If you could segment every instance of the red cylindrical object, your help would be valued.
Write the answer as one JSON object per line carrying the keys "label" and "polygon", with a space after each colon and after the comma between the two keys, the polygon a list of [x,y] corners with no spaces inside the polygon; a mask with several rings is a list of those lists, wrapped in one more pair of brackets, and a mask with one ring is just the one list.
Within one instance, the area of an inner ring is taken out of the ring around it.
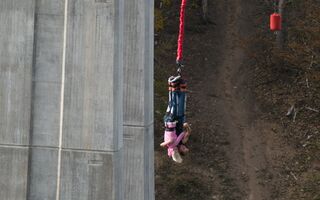
{"label": "red cylindrical object", "polygon": [[280,31],[282,27],[282,20],[281,15],[277,13],[273,13],[270,17],[270,30],[273,31]]}

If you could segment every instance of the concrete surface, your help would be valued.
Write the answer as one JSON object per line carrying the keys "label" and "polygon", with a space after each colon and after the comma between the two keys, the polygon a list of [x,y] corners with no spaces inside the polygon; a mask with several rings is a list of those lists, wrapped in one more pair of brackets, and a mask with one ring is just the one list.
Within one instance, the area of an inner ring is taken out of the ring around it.
{"label": "concrete surface", "polygon": [[153,121],[153,36],[153,1],[143,0],[131,0],[125,2],[124,57],[124,147],[124,200],[150,200],[154,199],[154,168]]}
{"label": "concrete surface", "polygon": [[34,24],[34,0],[1,0],[0,3],[0,97],[0,189],[0,198],[6,200],[22,200],[26,199],[27,189],[28,168],[30,131],[32,74],[33,54]]}
{"label": "concrete surface", "polygon": [[125,179],[124,186],[124,200],[154,200],[154,155],[153,150],[154,146],[153,141],[153,124],[148,127],[125,127],[124,130],[124,170],[123,175]]}
{"label": "concrete surface", "polygon": [[49,147],[57,147],[59,142],[59,136],[61,88],[62,60],[63,42],[64,20],[64,3],[60,0],[37,0],[35,14],[36,18],[35,31],[34,56],[33,77],[33,84],[32,111],[33,113],[32,124],[33,129],[31,145]]}
{"label": "concrete surface", "polygon": [[154,35],[153,30],[153,1],[145,0],[133,0],[125,2],[125,22],[124,53],[124,92],[125,96],[124,103],[124,124],[131,126],[145,126],[153,123],[153,44],[153,39]]}
{"label": "concrete surface", "polygon": [[28,148],[24,147],[19,147],[5,146],[1,145],[0,148],[0,188],[0,194],[1,199],[6,200],[22,200],[26,199],[27,193],[27,184],[28,162]]}
{"label": "concrete surface", "polygon": [[0,93],[1,97],[0,102],[0,111],[1,115],[0,126],[0,144],[29,145],[29,139],[31,108],[31,88],[33,56],[34,21],[34,0],[27,0],[23,1],[17,0],[0,0],[0,23],[1,25],[0,32]]}
{"label": "concrete surface", "polygon": [[0,141],[0,198],[7,200],[120,200],[124,199],[149,200],[154,199],[153,151],[153,1],[141,0],[128,1],[117,0],[0,0],[0,67]]}
{"label": "concrete surface", "polygon": [[31,154],[29,164],[29,178],[28,182],[29,186],[28,191],[28,200],[56,200],[57,176],[58,154],[57,148],[34,147],[30,150]]}
{"label": "concrete surface", "polygon": [[113,151],[120,149],[122,145],[122,118],[123,114],[122,103],[123,58],[122,48],[123,34],[120,29],[123,25],[123,9],[122,1],[105,1],[110,3],[81,0],[69,0],[69,13],[67,29],[66,69],[65,90],[63,133],[63,147],[68,148]]}
{"label": "concrete surface", "polygon": [[117,183],[119,183],[119,178],[118,174],[120,174],[119,168],[121,155],[118,155],[122,152],[112,153],[90,152],[77,151],[71,150],[72,151],[64,150],[62,156],[63,165],[61,177],[61,193],[60,200],[106,200],[121,199],[120,194],[119,187],[116,188]]}

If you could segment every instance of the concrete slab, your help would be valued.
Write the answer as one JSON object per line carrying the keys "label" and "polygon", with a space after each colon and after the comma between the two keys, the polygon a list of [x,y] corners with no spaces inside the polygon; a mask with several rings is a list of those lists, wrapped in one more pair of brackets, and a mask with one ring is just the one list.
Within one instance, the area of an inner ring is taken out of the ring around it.
{"label": "concrete slab", "polygon": [[41,146],[46,146],[57,147],[59,142],[60,103],[60,91],[61,87],[59,84],[46,82],[38,82],[34,85],[33,106],[33,122],[32,120],[33,130],[32,145]]}
{"label": "concrete slab", "polygon": [[118,200],[122,199],[122,195],[123,191],[121,185],[122,178],[120,168],[121,170],[121,152],[109,152],[77,151],[69,150],[71,151],[64,150],[62,153],[61,189],[60,200]]}
{"label": "concrete slab", "polygon": [[0,0],[0,22],[1,26],[0,33],[0,111],[0,144],[9,144],[24,145],[29,144],[30,116],[31,98],[31,82],[32,72],[33,50],[34,26],[34,0],[26,0],[22,1],[18,0]]}
{"label": "concrete slab", "polygon": [[60,84],[61,80],[62,71],[61,73],[62,63],[63,39],[63,30],[64,16],[56,14],[57,15],[44,14],[40,14],[36,13],[36,25],[35,29],[36,33],[35,43],[36,41],[34,72],[34,76],[33,81],[39,81]]}
{"label": "concrete slab", "polygon": [[45,15],[53,17],[56,16],[62,16],[64,15],[64,11],[65,1],[63,0],[36,0],[36,11],[37,15]]}
{"label": "concrete slab", "polygon": [[60,107],[61,93],[62,62],[63,42],[64,14],[64,1],[58,0],[38,0],[36,6],[36,20],[35,31],[36,35],[35,42],[35,57],[33,73],[33,97],[32,101],[33,105],[33,118],[32,122],[33,130],[32,145],[57,147],[59,140]]}
{"label": "concrete slab", "polygon": [[4,146],[0,146],[0,193],[1,199],[6,200],[26,200],[27,190],[28,166],[28,148],[24,147]]}
{"label": "concrete slab", "polygon": [[127,200],[154,200],[154,155],[153,132],[153,124],[148,127],[124,127],[124,176],[124,199]]}
{"label": "concrete slab", "polygon": [[28,193],[28,198],[26,199],[33,200],[56,200],[57,175],[58,149],[49,148],[35,147],[30,150],[32,154],[29,164],[29,178],[28,182],[29,186]]}
{"label": "concrete slab", "polygon": [[[64,19],[65,0],[0,0],[0,22],[2,26],[0,32],[0,113],[4,113],[0,117],[0,197],[4,199],[56,200],[57,179],[60,181],[59,199],[64,200],[116,200],[129,199],[154,200],[153,153],[153,1],[143,0],[126,1],[122,0],[69,0],[67,27],[65,78],[64,83],[62,67]],[[61,88],[64,88],[62,148],[59,142]],[[123,140],[123,105],[125,105],[126,124],[125,128],[126,138]],[[57,178],[60,149],[61,151],[61,176]],[[126,2],[126,24],[124,24],[124,2]],[[126,72],[123,74],[123,63],[126,59]],[[127,49],[122,49],[125,40]],[[124,40],[124,26],[126,35]],[[123,51],[127,53],[123,58]],[[122,91],[125,83],[125,92]],[[125,103],[122,99],[125,94]]]}
{"label": "concrete slab", "polygon": [[153,130],[153,5],[154,1],[139,0],[125,1],[124,58],[124,188],[125,200],[154,200],[154,169],[153,165],[154,161]]}
{"label": "concrete slab", "polygon": [[153,1],[139,0],[131,0],[125,2],[125,13],[124,58],[124,111],[124,125],[143,126],[151,124],[153,121],[153,36],[154,38],[153,29],[153,7],[154,9]]}
{"label": "concrete slab", "polygon": [[122,34],[121,30],[123,18],[123,4],[122,0],[112,1],[103,1],[69,0],[68,23],[66,66],[65,95],[64,109],[63,144],[63,148],[69,148],[93,150],[102,150],[111,151],[118,150],[122,145],[122,82],[123,78],[122,55]]}

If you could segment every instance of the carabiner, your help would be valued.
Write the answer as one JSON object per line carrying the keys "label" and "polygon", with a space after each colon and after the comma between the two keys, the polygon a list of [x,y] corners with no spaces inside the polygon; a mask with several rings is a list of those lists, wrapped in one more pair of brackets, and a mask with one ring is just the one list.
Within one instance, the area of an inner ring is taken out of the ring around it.
{"label": "carabiner", "polygon": [[178,68],[177,69],[177,74],[180,76],[182,72],[182,69],[184,66],[181,61],[177,60],[176,63]]}

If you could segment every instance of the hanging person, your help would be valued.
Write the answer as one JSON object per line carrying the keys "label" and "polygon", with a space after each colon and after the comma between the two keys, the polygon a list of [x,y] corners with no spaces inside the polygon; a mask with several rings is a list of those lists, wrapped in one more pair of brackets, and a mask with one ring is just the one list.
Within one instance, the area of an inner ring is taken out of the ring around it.
{"label": "hanging person", "polygon": [[185,114],[186,104],[186,81],[181,78],[180,74],[177,76],[172,76],[168,79],[169,91],[169,98],[168,105],[166,113],[164,117],[165,131],[164,142],[160,145],[164,147],[167,146],[168,148],[168,156],[173,158],[172,159],[180,164],[182,161],[181,155],[186,153],[190,150],[185,146],[191,133],[191,129],[186,120]]}
{"label": "hanging person", "polygon": [[167,111],[164,117],[165,130],[164,137],[164,142],[160,145],[168,148],[168,155],[175,161],[181,163],[182,159],[180,154],[185,154],[190,150],[185,146],[191,133],[191,129],[189,125],[186,121],[185,113],[186,107],[186,82],[181,76],[181,69],[182,65],[181,63],[183,56],[184,27],[185,12],[186,4],[187,0],[181,0],[180,13],[180,19],[178,40],[177,55],[176,62],[178,66],[178,76],[172,76],[168,79],[169,89],[169,99]]}

